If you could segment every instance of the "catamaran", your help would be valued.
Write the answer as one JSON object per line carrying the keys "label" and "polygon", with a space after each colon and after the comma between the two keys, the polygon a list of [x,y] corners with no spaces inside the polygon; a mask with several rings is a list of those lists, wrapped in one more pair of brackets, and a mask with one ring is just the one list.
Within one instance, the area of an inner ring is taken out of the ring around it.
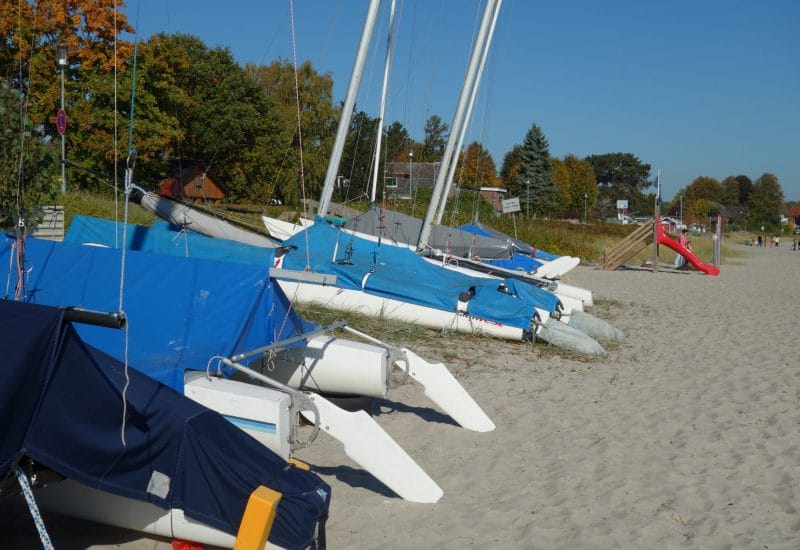
{"label": "catamaran", "polygon": [[[85,343],[78,334],[84,328],[116,334],[127,318],[74,308],[58,308],[0,299],[0,339],[4,353],[4,383],[0,398],[0,409],[6,412],[0,432],[0,472],[3,476],[1,495],[15,494],[11,480],[17,481],[34,518],[39,518],[38,505],[71,515],[159,535],[227,547],[268,539],[270,547],[307,548],[324,539],[324,524],[330,504],[330,487],[299,463],[292,464],[263,446],[216,413]],[[45,523],[37,524],[43,547],[50,547]]]}

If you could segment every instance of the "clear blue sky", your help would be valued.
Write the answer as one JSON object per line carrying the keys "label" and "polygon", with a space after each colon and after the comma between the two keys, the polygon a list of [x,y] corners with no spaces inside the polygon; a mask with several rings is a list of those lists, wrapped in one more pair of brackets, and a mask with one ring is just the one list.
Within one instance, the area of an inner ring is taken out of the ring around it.
{"label": "clear blue sky", "polygon": [[[660,172],[666,200],[701,174],[721,179],[742,173],[754,179],[766,172],[777,174],[787,200],[800,200],[800,2],[791,0],[730,0],[653,2],[628,0],[547,2],[535,0],[504,0],[491,53],[467,140],[484,142],[500,168],[504,154],[522,140],[533,122],[542,127],[554,156],[631,152]],[[386,120],[400,120],[418,140],[426,117],[437,113],[449,124],[452,119],[472,40],[484,3],[477,0],[398,0],[400,21]],[[139,28],[144,38],[158,32],[195,34],[211,46],[228,47],[239,62],[269,63],[279,57],[292,59],[289,0],[128,0],[128,20],[135,26],[139,1]],[[366,10],[367,0],[295,0],[298,61],[310,60],[317,70],[333,74],[335,100],[343,100]],[[375,116],[378,110],[389,0],[384,0],[357,106]]]}

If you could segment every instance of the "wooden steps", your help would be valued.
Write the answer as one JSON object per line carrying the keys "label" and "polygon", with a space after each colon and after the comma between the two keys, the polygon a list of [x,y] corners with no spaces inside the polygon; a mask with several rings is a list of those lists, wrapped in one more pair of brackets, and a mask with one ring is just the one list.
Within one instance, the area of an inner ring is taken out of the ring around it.
{"label": "wooden steps", "polygon": [[59,241],[63,241],[65,230],[65,225],[64,210],[63,206],[42,206],[43,215],[43,219],[30,235],[34,237],[47,240]]}
{"label": "wooden steps", "polygon": [[603,270],[615,270],[646,247],[653,242],[654,234],[653,219],[646,222],[613,247],[604,251],[603,260]]}

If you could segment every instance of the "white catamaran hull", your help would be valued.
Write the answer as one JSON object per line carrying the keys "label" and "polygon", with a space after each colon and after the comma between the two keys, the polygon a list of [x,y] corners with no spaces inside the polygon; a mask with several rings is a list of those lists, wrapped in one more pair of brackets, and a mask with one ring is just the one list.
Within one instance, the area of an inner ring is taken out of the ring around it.
{"label": "white catamaran hull", "polygon": [[[44,509],[53,511],[68,516],[163,537],[185,540],[226,548],[233,548],[236,538],[232,535],[186,517],[181,509],[164,509],[152,504],[116,495],[88,487],[73,480],[68,479],[36,490],[35,495],[38,504]],[[266,548],[280,548],[267,542]]]}
{"label": "white catamaran hull", "polygon": [[358,290],[340,288],[327,285],[320,285],[295,281],[276,280],[284,292],[292,301],[303,303],[316,303],[333,309],[406,322],[440,330],[450,330],[467,333],[482,334],[498,338],[512,340],[522,340],[525,336],[523,329],[502,324],[465,313],[451,312],[377,296]]}
{"label": "white catamaran hull", "polygon": [[[424,393],[443,411],[464,428],[480,432],[495,430],[495,425],[469,394],[442,363],[430,363],[406,348],[400,349],[386,344],[382,347],[351,340],[322,335],[309,338],[307,346],[287,349],[264,361],[262,370],[277,381],[295,388],[329,394],[354,395],[387,398],[390,382],[390,370],[395,369],[405,370],[409,376],[424,387]],[[365,334],[372,341],[377,341]]]}
{"label": "white catamaran hull", "polygon": [[[206,544],[231,548],[236,540],[233,536],[185,517],[181,509],[165,510],[157,506],[89,488],[68,479],[39,490],[36,498],[42,507],[70,516],[162,536],[183,539]],[[444,492],[377,423],[363,411],[352,412],[344,411],[323,397],[311,394],[310,398],[315,404],[320,415],[319,422],[324,431],[341,442],[347,455],[401,497],[412,502],[436,503]],[[188,397],[217,412],[286,460],[291,456],[290,437],[295,420],[290,413],[291,399],[288,394],[254,384],[207,376],[203,373],[192,372],[187,377],[184,394]]]}
{"label": "white catamaran hull", "polygon": [[265,227],[271,236],[281,241],[286,240],[314,223],[313,220],[309,220],[301,217],[298,223],[289,222],[261,215],[262,221]]}

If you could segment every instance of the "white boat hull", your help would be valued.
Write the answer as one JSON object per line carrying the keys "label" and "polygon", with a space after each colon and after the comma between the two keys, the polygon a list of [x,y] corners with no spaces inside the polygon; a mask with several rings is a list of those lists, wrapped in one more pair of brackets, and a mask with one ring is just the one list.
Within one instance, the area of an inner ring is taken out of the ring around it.
{"label": "white boat hull", "polygon": [[301,303],[315,303],[333,309],[406,322],[440,330],[450,330],[466,333],[481,334],[503,339],[521,340],[526,336],[521,328],[513,327],[471,315],[457,312],[451,312],[377,296],[362,291],[293,281],[277,280],[284,293],[293,301]]}
{"label": "white boat hull", "polygon": [[297,224],[261,215],[262,221],[265,227],[271,236],[282,241],[288,239],[305,228],[313,224],[313,220],[308,220],[302,217]]}
{"label": "white boat hull", "polygon": [[291,456],[290,437],[293,420],[290,414],[291,399],[288,394],[269,388],[228,379],[209,377],[200,372],[193,372],[188,374],[184,389],[185,396],[221,414],[232,423],[250,435],[285,460]]}
{"label": "white boat hull", "polygon": [[[41,508],[57,512],[67,516],[173,539],[181,539],[226,548],[233,548],[236,538],[232,535],[186,517],[181,509],[164,509],[152,504],[116,495],[88,487],[73,480],[67,480],[46,486],[35,491],[35,497]],[[280,548],[267,542],[266,548]]]}
{"label": "white boat hull", "polygon": [[356,395],[380,398],[386,397],[388,390],[389,367],[385,349],[372,345],[351,340],[322,335],[309,338],[307,347],[290,348],[277,354],[272,359],[264,359],[264,371],[272,378],[291,387],[329,394]]}

